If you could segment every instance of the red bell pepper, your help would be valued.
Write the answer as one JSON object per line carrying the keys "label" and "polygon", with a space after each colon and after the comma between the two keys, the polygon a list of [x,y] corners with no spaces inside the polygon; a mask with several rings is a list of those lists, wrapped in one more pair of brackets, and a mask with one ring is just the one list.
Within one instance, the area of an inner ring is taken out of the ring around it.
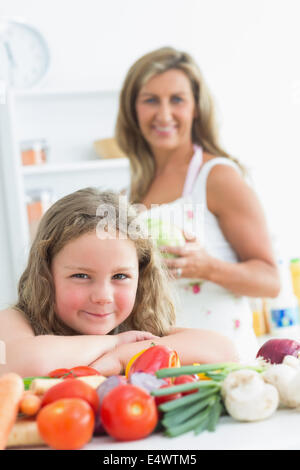
{"label": "red bell pepper", "polygon": [[127,367],[127,376],[129,379],[131,375],[136,372],[141,372],[153,374],[158,370],[164,368],[176,367],[180,367],[180,361],[177,352],[164,345],[154,345],[145,350],[140,354],[136,358],[131,364],[129,369],[129,371]]}

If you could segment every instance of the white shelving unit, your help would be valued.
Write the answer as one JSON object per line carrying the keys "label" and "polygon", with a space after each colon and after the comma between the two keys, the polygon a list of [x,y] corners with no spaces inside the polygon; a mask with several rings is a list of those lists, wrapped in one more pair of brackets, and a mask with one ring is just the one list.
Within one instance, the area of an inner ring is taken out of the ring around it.
{"label": "white shelving unit", "polygon": [[[118,104],[118,92],[110,90],[106,91],[99,90],[79,91],[50,90],[48,91],[30,91],[18,92],[8,91],[5,101],[0,106],[0,183],[3,187],[5,214],[5,228],[9,242],[9,253],[5,255],[10,265],[15,286],[25,265],[30,244],[26,205],[26,192],[35,189],[50,189],[54,200],[81,188],[92,186],[108,189],[120,190],[129,184],[129,167],[127,159],[101,159],[94,150],[93,145],[94,140],[113,136]],[[30,166],[23,166],[21,161],[20,142],[33,139],[46,139],[49,149],[46,164]]]}

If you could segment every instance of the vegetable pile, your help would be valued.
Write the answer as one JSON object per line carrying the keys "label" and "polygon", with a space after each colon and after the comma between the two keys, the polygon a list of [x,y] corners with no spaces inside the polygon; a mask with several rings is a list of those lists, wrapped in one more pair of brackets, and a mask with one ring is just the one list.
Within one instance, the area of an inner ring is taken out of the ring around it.
{"label": "vegetable pile", "polygon": [[[249,369],[242,365],[237,363],[220,363],[216,364],[206,364],[202,365],[186,366],[176,369],[165,369],[157,371],[156,376],[160,378],[166,378],[170,377],[175,378],[174,385],[167,390],[158,389],[151,393],[157,397],[165,395],[167,393],[181,393],[190,394],[177,400],[166,403],[158,407],[160,411],[165,412],[161,422],[165,429],[165,434],[171,437],[177,436],[189,431],[193,431],[197,435],[204,431],[214,431],[221,415],[228,411],[224,400],[227,396],[226,389],[222,386],[228,379],[236,374],[247,371],[258,375],[263,371],[262,366],[248,366]],[[176,379],[186,374],[198,374],[203,378],[183,385],[176,385]]]}
{"label": "vegetable pile", "polygon": [[172,438],[191,431],[197,435],[205,431],[214,432],[221,416],[226,414],[239,421],[249,422],[269,418],[279,407],[300,408],[300,343],[286,339],[271,339],[261,347],[253,364],[228,363],[181,365],[177,353],[166,346],[153,345],[137,354],[129,361],[124,375],[105,377],[93,368],[85,366],[69,369],[59,369],[50,372],[47,377],[22,378],[14,373],[5,374],[0,379],[0,448],[47,445],[54,449],[76,450],[81,448],[91,440],[93,436],[108,435],[117,440],[128,441],[145,438],[157,430]]}
{"label": "vegetable pile", "polygon": [[74,450],[82,447],[91,440],[94,432],[96,417],[99,412],[100,401],[96,390],[102,382],[106,380],[98,371],[88,367],[84,367],[76,370],[76,375],[63,372],[58,379],[51,371],[48,377],[32,377],[22,379],[19,375],[12,373],[6,374],[0,377],[0,415],[2,419],[0,426],[0,448],[24,446],[37,446],[46,444],[55,449],[63,449]]}

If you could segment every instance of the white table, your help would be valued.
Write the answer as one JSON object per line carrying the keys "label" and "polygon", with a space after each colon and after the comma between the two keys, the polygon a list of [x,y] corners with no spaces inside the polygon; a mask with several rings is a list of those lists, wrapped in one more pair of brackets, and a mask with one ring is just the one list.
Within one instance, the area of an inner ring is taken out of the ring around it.
{"label": "white table", "polygon": [[156,450],[160,449],[175,450],[259,450],[300,450],[300,411],[292,409],[282,409],[277,411],[270,418],[262,421],[250,423],[244,423],[238,422],[227,416],[222,416],[217,426],[215,432],[204,432],[197,436],[190,432],[175,438],[166,437],[161,434],[154,434],[147,438],[142,440],[129,442],[117,442],[109,437],[95,437],[89,444],[85,446],[85,449],[112,450],[127,450],[131,449]]}
{"label": "white table", "polygon": [[[290,409],[279,409],[270,418],[262,421],[251,423],[244,423],[238,422],[227,416],[222,416],[217,426],[215,432],[204,432],[197,436],[190,432],[175,438],[164,437],[162,433],[154,434],[145,439],[128,442],[118,442],[108,436],[94,437],[91,442],[82,449],[87,450],[111,451],[122,450],[126,451],[143,450],[169,450],[180,454],[180,450],[286,450],[300,450],[300,410]],[[49,449],[49,447],[39,447],[38,449]],[[117,455],[122,455],[119,451]]]}

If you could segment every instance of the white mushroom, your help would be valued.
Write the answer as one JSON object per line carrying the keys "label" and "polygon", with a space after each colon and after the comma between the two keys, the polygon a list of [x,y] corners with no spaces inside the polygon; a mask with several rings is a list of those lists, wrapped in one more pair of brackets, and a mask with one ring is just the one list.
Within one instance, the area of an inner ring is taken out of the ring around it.
{"label": "white mushroom", "polygon": [[300,362],[298,358],[294,356],[288,355],[287,354],[284,358],[282,363],[300,371]]}
{"label": "white mushroom", "polygon": [[274,385],[277,389],[279,393],[280,403],[284,406],[292,408],[300,407],[300,361],[296,357],[290,356],[286,356],[281,364],[272,364],[263,374],[263,378],[265,382]]}
{"label": "white mushroom", "polygon": [[235,419],[241,421],[255,421],[267,418],[273,414],[277,408],[279,403],[279,396],[276,388],[272,385],[265,383],[263,379],[259,373],[253,370],[242,369],[237,371],[232,372],[227,376],[222,385],[222,395],[225,407],[228,413]]}

